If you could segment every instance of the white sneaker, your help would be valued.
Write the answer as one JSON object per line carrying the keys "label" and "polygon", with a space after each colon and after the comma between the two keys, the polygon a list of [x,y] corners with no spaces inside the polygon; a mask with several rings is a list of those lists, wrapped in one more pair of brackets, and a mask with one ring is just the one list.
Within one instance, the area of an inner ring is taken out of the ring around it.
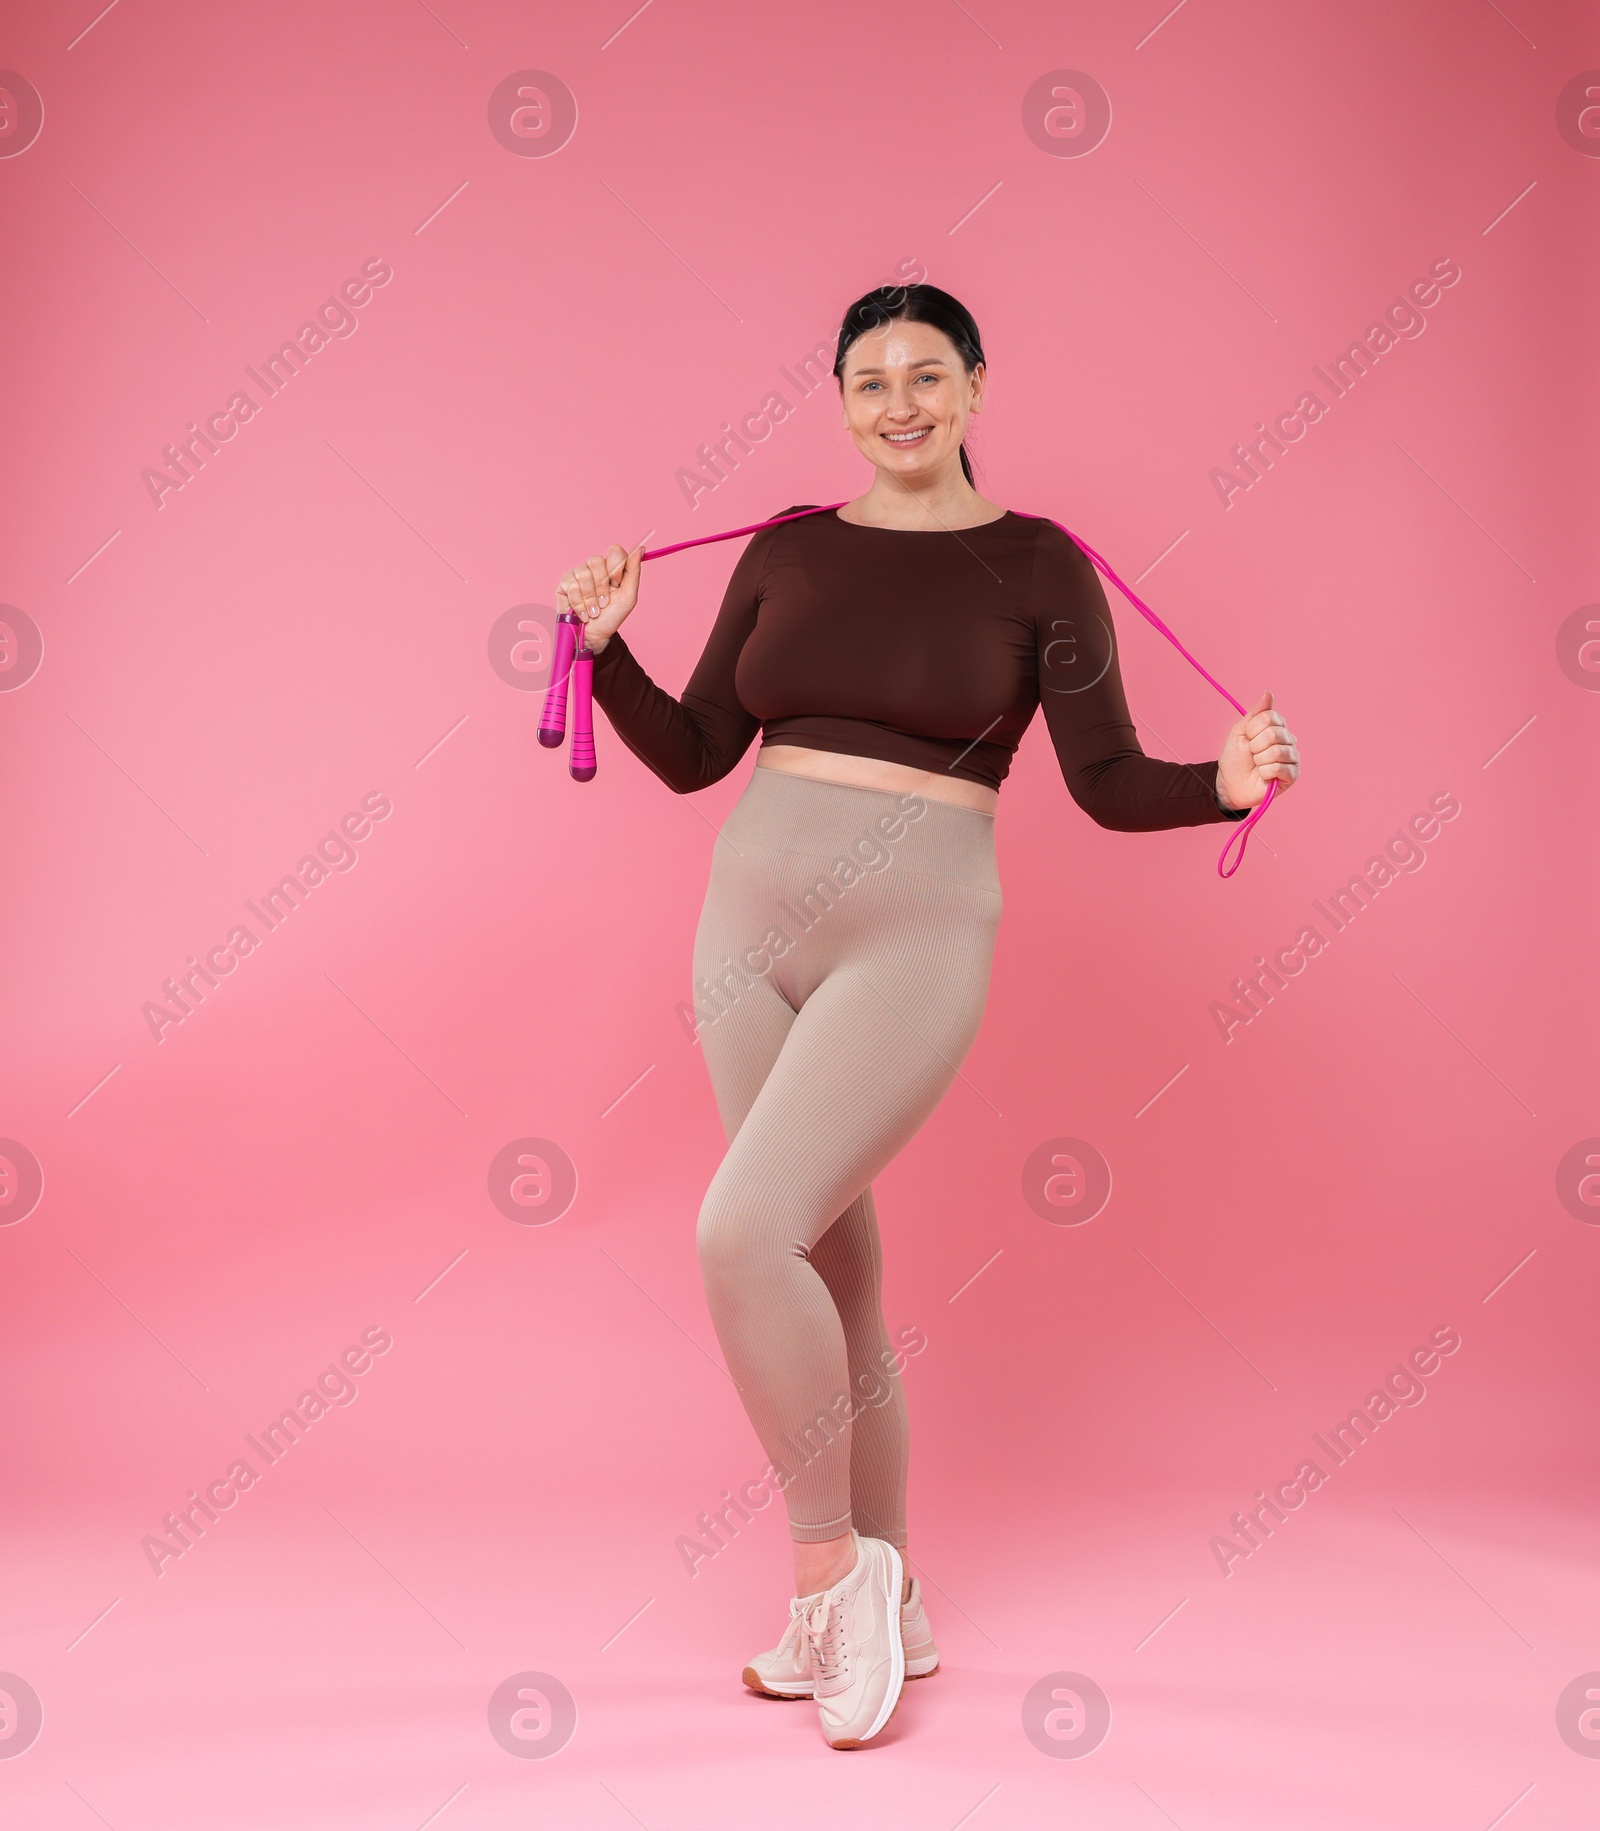
{"label": "white sneaker", "polygon": [[[760,1695],[787,1700],[813,1697],[809,1642],[804,1631],[802,1617],[806,1604],[815,1598],[792,1598],[789,1625],[776,1648],[754,1656],[742,1673],[744,1685]],[[939,1667],[939,1657],[923,1602],[919,1579],[912,1578],[906,1601],[901,1604],[902,1639],[908,1680],[930,1676]]]}
{"label": "white sneaker", "polygon": [[812,1695],[817,1703],[823,1736],[834,1749],[858,1748],[877,1735],[897,1707],[904,1684],[905,1664],[899,1604],[904,1564],[897,1549],[885,1541],[851,1532],[857,1559],[846,1577],[817,1595],[793,1599],[784,1657],[792,1667],[798,1667],[798,1649],[789,1644],[797,1622],[808,1651]]}

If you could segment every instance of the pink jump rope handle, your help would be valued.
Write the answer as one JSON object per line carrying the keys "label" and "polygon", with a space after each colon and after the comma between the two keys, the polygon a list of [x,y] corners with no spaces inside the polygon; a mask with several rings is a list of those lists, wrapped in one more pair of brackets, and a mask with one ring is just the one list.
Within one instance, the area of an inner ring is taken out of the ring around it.
{"label": "pink jump rope handle", "polygon": [[580,620],[576,613],[564,612],[558,616],[555,640],[555,652],[538,730],[538,743],[547,748],[557,747],[564,741],[568,687],[577,640]]}
{"label": "pink jump rope handle", "polygon": [[[582,620],[577,613],[568,611],[558,615],[555,654],[538,730],[538,741],[543,747],[558,748],[565,736],[569,681],[572,689],[572,746],[569,761],[570,775],[579,782],[591,781],[597,775],[597,757],[594,744],[592,716],[592,685],[594,654],[586,645]],[[641,553],[641,561],[711,541],[732,538],[776,523],[764,522],[718,535],[682,542],[674,546]]]}
{"label": "pink jump rope handle", "polygon": [[572,741],[569,763],[570,775],[579,782],[591,781],[598,771],[592,724],[592,682],[594,655],[586,646],[578,649],[572,663],[573,685],[573,718]]}

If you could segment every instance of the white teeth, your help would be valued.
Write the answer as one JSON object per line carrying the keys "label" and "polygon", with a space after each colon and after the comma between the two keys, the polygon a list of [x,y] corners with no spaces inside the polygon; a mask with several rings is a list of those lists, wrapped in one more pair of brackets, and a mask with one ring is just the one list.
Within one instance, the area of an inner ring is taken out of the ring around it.
{"label": "white teeth", "polygon": [[921,438],[931,431],[931,428],[924,428],[911,433],[892,433],[883,435],[892,442],[909,443]]}

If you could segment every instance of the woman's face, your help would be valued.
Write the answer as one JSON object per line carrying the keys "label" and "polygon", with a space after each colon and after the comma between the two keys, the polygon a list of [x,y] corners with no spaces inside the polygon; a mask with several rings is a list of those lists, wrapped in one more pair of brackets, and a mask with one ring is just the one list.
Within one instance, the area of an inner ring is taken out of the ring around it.
{"label": "woman's face", "polygon": [[841,377],[843,420],[860,452],[892,477],[929,479],[956,464],[970,413],[981,409],[984,369],[981,362],[969,375],[952,341],[934,326],[896,320],[859,336],[848,351]]}

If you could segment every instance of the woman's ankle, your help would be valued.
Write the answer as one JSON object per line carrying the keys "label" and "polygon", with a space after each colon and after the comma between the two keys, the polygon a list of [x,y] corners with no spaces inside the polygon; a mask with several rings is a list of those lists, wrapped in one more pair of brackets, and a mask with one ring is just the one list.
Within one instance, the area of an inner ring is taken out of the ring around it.
{"label": "woman's ankle", "polygon": [[[854,1569],[857,1559],[853,1533],[848,1533],[830,1540],[818,1542],[794,1541],[795,1563],[795,1595],[800,1596],[814,1595],[834,1586]],[[900,1600],[903,1606],[910,1598],[911,1577],[907,1549],[901,1545],[902,1573]]]}
{"label": "woman's ankle", "polygon": [[794,1542],[795,1592],[797,1596],[815,1595],[837,1584],[855,1568],[858,1555],[853,1532],[847,1533],[825,1541]]}

